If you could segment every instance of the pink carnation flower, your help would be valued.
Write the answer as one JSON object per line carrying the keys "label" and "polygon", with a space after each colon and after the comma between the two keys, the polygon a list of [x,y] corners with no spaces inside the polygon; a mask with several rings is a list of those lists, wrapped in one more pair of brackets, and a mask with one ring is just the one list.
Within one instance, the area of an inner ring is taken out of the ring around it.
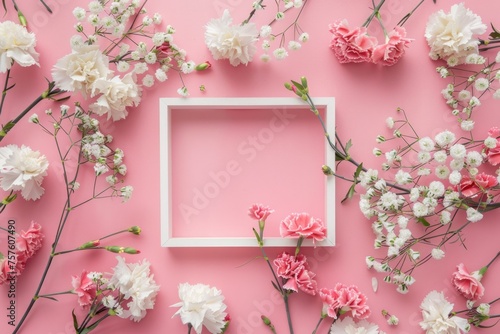
{"label": "pink carnation flower", "polygon": [[356,286],[347,286],[338,282],[334,288],[334,289],[323,288],[319,290],[319,295],[323,303],[323,314],[326,314],[330,317],[336,319],[340,315],[349,312],[351,312],[352,317],[358,319],[364,319],[369,317],[370,313],[369,307],[366,303],[367,299],[365,295],[360,292]]}
{"label": "pink carnation flower", "polygon": [[317,241],[321,241],[325,239],[326,235],[326,228],[321,220],[312,217],[307,213],[292,213],[281,222],[280,227],[280,233],[282,237],[302,238],[311,238]]}
{"label": "pink carnation flower", "polygon": [[78,301],[81,307],[91,305],[93,299],[96,297],[96,293],[97,287],[94,281],[88,277],[88,273],[85,269],[80,276],[73,275],[71,284],[73,288],[73,292],[78,295]]}
{"label": "pink carnation flower", "polygon": [[18,253],[22,254],[23,259],[26,260],[34,255],[42,246],[42,241],[44,236],[41,232],[41,226],[37,223],[32,221],[30,227],[27,231],[23,231],[17,236],[16,243],[16,248]]}
{"label": "pink carnation flower", "polygon": [[273,261],[273,262],[277,269],[277,276],[287,280],[283,286],[284,289],[298,292],[299,289],[308,294],[315,295],[317,288],[317,284],[313,277],[317,276],[309,270],[306,257],[302,254],[294,256],[284,251],[280,256]]}
{"label": "pink carnation flower", "polygon": [[377,39],[368,35],[366,27],[357,27],[351,30],[348,26],[347,20],[342,20],[334,23],[329,26],[329,31],[333,34],[330,46],[334,53],[340,63],[350,63],[371,62],[372,54],[374,49],[377,44]]}
{"label": "pink carnation flower", "polygon": [[266,207],[261,204],[253,204],[249,209],[249,215],[250,217],[259,221],[265,221],[270,214],[274,212],[274,210],[273,210],[268,207]]}
{"label": "pink carnation flower", "polygon": [[482,172],[484,173],[477,174],[474,179],[467,177],[463,177],[460,183],[456,187],[455,185],[455,190],[460,192],[464,197],[468,197],[473,198],[478,196],[479,194],[487,192],[487,190],[497,185],[498,181],[496,177]]}
{"label": "pink carnation flower", "polygon": [[452,282],[455,287],[463,296],[469,300],[476,301],[481,298],[484,294],[485,289],[484,288],[480,281],[483,276],[478,271],[470,273],[469,272],[463,263],[462,263],[457,266],[457,271],[453,273],[452,278]]}
{"label": "pink carnation flower", "polygon": [[13,277],[18,275],[17,273],[13,273],[9,264],[9,261],[5,257],[1,259],[0,260],[0,285],[4,284],[5,283]]}
{"label": "pink carnation flower", "polygon": [[380,63],[387,66],[391,66],[397,63],[404,54],[405,52],[405,48],[414,40],[406,38],[406,31],[404,28],[397,26],[388,34],[386,43],[379,45],[374,48],[372,56],[372,60],[375,64]]}
{"label": "pink carnation flower", "polygon": [[4,284],[7,279],[21,275],[22,271],[25,269],[27,260],[33,256],[42,246],[42,241],[44,236],[41,232],[41,227],[38,223],[32,222],[29,229],[18,234],[16,238],[16,249],[14,254],[10,254],[9,256],[13,256],[14,258],[0,260],[0,285]]}

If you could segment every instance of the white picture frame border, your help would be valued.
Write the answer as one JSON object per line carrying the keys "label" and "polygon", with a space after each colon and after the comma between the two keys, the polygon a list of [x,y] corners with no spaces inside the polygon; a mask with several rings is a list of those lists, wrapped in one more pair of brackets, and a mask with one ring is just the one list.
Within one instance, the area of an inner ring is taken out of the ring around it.
{"label": "white picture frame border", "polygon": [[[298,98],[285,98],[281,97],[275,98],[268,97],[264,98],[160,98],[159,105],[160,189],[160,201],[161,247],[257,247],[258,243],[254,235],[249,230],[249,237],[174,237],[172,233],[171,186],[171,163],[170,132],[171,126],[170,115],[172,109],[188,109],[197,108],[209,110],[218,109],[233,109],[237,110],[252,109],[264,109],[280,107],[295,109],[307,109],[305,102]],[[335,246],[335,216],[336,212],[335,205],[335,177],[329,176],[324,178],[326,183],[325,204],[325,223],[327,230],[327,236],[323,241],[314,243],[310,240],[305,240],[302,246]],[[333,135],[335,131],[335,97],[315,97],[313,100],[318,110],[325,109],[325,125],[329,134]],[[270,237],[264,237],[265,246],[276,247],[295,247],[297,240],[292,238]],[[333,168],[335,164],[335,153],[329,146],[325,138],[325,164]]]}

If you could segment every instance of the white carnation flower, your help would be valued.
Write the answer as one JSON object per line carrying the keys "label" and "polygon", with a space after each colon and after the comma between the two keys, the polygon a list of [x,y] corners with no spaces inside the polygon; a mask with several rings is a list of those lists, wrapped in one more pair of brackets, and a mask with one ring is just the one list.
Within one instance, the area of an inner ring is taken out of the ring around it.
{"label": "white carnation flower", "polygon": [[38,200],[44,192],[44,188],[41,186],[44,176],[46,176],[49,163],[45,156],[24,145],[20,148],[16,145],[9,145],[4,147],[0,147],[0,187],[6,191],[20,191],[23,198],[27,200]]}
{"label": "white carnation flower", "polygon": [[452,5],[450,12],[446,13],[442,10],[435,13],[430,17],[426,27],[425,37],[430,47],[430,57],[433,59],[443,59],[448,60],[452,58],[456,59],[451,65],[462,63],[467,55],[478,52],[479,39],[475,36],[483,34],[486,30],[486,25],[481,22],[481,18],[466,8],[463,3]]}
{"label": "white carnation flower", "polygon": [[26,67],[37,64],[39,54],[35,51],[36,41],[35,34],[28,32],[26,28],[11,21],[0,22],[0,72],[4,73],[9,70],[14,62],[18,63],[21,67]]}
{"label": "white carnation flower", "polygon": [[378,334],[380,333],[378,325],[369,322],[365,320],[361,320],[355,323],[352,317],[346,317],[342,319],[338,318],[332,326],[329,333],[332,334],[349,334],[353,333],[374,334]]}
{"label": "white carnation flower", "polygon": [[144,318],[148,309],[153,309],[156,296],[160,288],[153,279],[154,275],[150,274],[150,264],[147,260],[137,263],[133,263],[127,264],[124,258],[117,256],[118,263],[113,270],[113,275],[109,281],[108,285],[115,289],[119,290],[128,308],[118,315],[122,318],[129,318],[137,322]]}
{"label": "white carnation flower", "polygon": [[99,96],[96,102],[90,106],[91,110],[95,112],[99,115],[107,114],[108,119],[112,118],[115,121],[126,118],[128,114],[127,107],[136,106],[140,103],[141,98],[140,95],[141,93],[140,88],[135,81],[135,77],[131,72],[122,77],[116,76],[111,79],[99,79],[94,82],[92,93],[92,96]]}
{"label": "white carnation flower", "polygon": [[179,315],[183,324],[191,324],[196,333],[200,334],[204,326],[210,333],[220,333],[225,324],[226,312],[226,306],[224,303],[224,297],[221,291],[214,287],[202,284],[191,285],[187,283],[183,283],[179,285],[179,297],[181,301],[170,306],[172,307],[180,307],[174,316]]}
{"label": "white carnation flower", "polygon": [[98,45],[84,45],[73,50],[72,53],[63,57],[57,61],[52,70],[52,75],[57,87],[66,91],[80,91],[84,96],[92,90],[92,86],[96,80],[102,79],[106,80],[107,76],[111,73],[108,63],[108,59],[100,50]]}
{"label": "white carnation flower", "polygon": [[442,292],[440,293],[436,291],[431,291],[424,299],[420,306],[422,310],[422,315],[423,319],[420,323],[421,328],[428,333],[457,334],[461,331],[466,332],[470,329],[470,325],[467,320],[456,316],[450,316],[453,310],[454,305],[448,302]]}
{"label": "white carnation flower", "polygon": [[251,23],[247,23],[243,25],[231,25],[232,19],[228,10],[224,10],[222,17],[219,19],[213,19],[206,25],[205,38],[205,42],[215,60],[222,59],[228,59],[231,65],[236,66],[242,64],[246,65],[252,60],[256,50],[255,42],[256,43],[259,32],[255,24]]}

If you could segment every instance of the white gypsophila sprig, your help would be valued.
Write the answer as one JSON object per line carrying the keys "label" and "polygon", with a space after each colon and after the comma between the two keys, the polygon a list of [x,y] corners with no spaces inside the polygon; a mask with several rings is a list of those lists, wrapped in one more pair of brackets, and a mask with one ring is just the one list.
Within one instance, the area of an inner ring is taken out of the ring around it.
{"label": "white gypsophila sprig", "polygon": [[[404,124],[397,128],[397,134],[393,131],[393,137],[384,136],[384,141],[377,143],[392,146],[385,152],[382,147],[376,147],[377,157],[385,157],[386,161],[380,170],[370,169],[360,172],[357,180],[364,190],[360,197],[359,208],[366,218],[372,220],[372,229],[375,235],[374,248],[382,252],[382,256],[376,257],[370,256],[367,262],[369,267],[386,274],[384,281],[395,284],[399,292],[406,293],[415,280],[415,275],[408,276],[415,269],[431,259],[439,260],[445,256],[443,250],[445,243],[461,240],[463,231],[467,225],[480,221],[483,217],[483,209],[496,208],[500,193],[498,189],[498,178],[485,172],[487,161],[490,165],[500,162],[500,154],[497,160],[497,148],[500,144],[493,136],[499,136],[500,130],[495,128],[489,131],[487,140],[474,140],[464,137],[460,137],[448,130],[437,133],[434,138],[419,136],[409,123],[403,110],[398,110],[403,113],[404,119],[396,121],[392,120],[391,124]],[[467,219],[453,220],[463,210]],[[405,145],[393,144],[394,140],[401,140]],[[391,168],[397,171],[386,174]]]}
{"label": "white gypsophila sprig", "polygon": [[[91,106],[93,111],[115,121],[126,118],[129,108],[137,106],[141,100],[142,87],[148,88],[159,82],[167,80],[166,72],[172,68],[181,75],[189,73],[181,70],[186,60],[186,52],[175,44],[173,36],[175,29],[168,25],[163,32],[156,27],[162,23],[162,16],[158,12],[149,17],[142,1],[123,2],[106,0],[90,2],[87,10],[82,8],[75,8],[74,12],[75,18],[79,21],[76,27],[77,34],[71,38],[72,53],[61,58],[56,64],[52,72],[57,87],[66,91],[81,92],[85,98],[89,97],[95,101]],[[116,75],[116,71],[122,74]]]}

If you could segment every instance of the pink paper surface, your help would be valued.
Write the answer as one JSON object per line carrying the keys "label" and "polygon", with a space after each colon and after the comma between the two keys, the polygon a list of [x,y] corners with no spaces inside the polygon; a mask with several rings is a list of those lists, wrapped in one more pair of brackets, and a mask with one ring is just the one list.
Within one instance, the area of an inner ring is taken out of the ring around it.
{"label": "pink paper surface", "polygon": [[[164,23],[176,27],[175,39],[195,62],[210,61],[213,65],[209,71],[184,77],[192,97],[288,97],[292,95],[282,87],[284,82],[307,75],[312,96],[334,96],[336,100],[336,121],[338,135],[345,141],[352,139],[351,154],[369,166],[378,167],[381,161],[372,156],[376,136],[388,132],[383,121],[389,116],[396,117],[396,107],[404,108],[418,132],[432,137],[442,130],[460,131],[459,126],[444,102],[440,92],[446,85],[434,69],[441,63],[429,60],[427,44],[423,36],[428,16],[439,9],[447,11],[456,1],[449,0],[425,1],[405,25],[409,37],[414,40],[403,59],[392,68],[366,64],[339,64],[329,48],[328,24],[345,17],[354,25],[362,24],[370,12],[371,0],[311,0],[304,11],[302,27],[312,38],[283,62],[262,63],[257,59],[247,66],[234,67],[223,61],[214,61],[204,44],[204,25],[211,19],[220,16],[226,7],[238,23],[248,16],[253,0],[164,1],[150,0],[147,5],[149,13],[160,12],[164,17]],[[156,282],[162,286],[154,308],[139,324],[118,318],[106,320],[94,333],[188,333],[178,317],[171,319],[176,310],[168,306],[178,302],[177,286],[184,282],[208,284],[222,289],[232,321],[228,334],[254,334],[269,333],[260,320],[261,313],[271,318],[279,333],[288,333],[284,306],[272,287],[270,273],[257,248],[168,249],[160,247],[160,183],[158,116],[160,97],[177,97],[176,90],[183,85],[174,72],[166,83],[144,91],[141,107],[131,110],[126,120],[115,123],[103,120],[104,128],[113,135],[115,146],[123,148],[128,169],[127,183],[134,186],[133,200],[122,205],[118,199],[99,200],[73,211],[60,243],[60,249],[71,249],[83,243],[132,225],[140,225],[144,231],[140,236],[120,235],[109,242],[117,245],[132,246],[142,250],[140,255],[125,255],[127,261],[150,260]],[[465,300],[454,292],[450,275],[462,261],[472,270],[478,269],[498,251],[500,227],[496,213],[469,227],[466,236],[466,249],[458,243],[447,245],[445,259],[427,263],[415,273],[417,282],[407,295],[398,294],[393,286],[382,282],[382,276],[366,269],[365,256],[374,255],[372,225],[359,211],[358,198],[339,204],[350,184],[338,180],[336,188],[337,198],[326,205],[336,205],[336,248],[305,248],[320,287],[332,287],[338,282],[357,285],[367,296],[372,315],[369,320],[389,334],[421,334],[419,305],[430,290],[443,291],[459,310],[465,308]],[[53,140],[24,119],[1,144],[23,144],[43,152],[51,163],[43,185],[46,191],[41,200],[27,203],[18,199],[1,214],[0,223],[4,227],[9,219],[15,219],[17,231],[25,230],[33,219],[43,226],[47,242],[37,256],[32,259],[15,286],[16,322],[31,299],[50,252],[50,245],[65,200],[62,172]],[[23,4],[23,11],[37,37],[37,49],[40,54],[40,67],[14,68],[11,74],[16,94],[8,95],[0,123],[4,124],[44,90],[52,65],[70,51],[69,39],[75,22],[71,13],[75,6],[86,7],[87,1],[52,0],[47,2],[54,14],[47,13],[40,2],[31,0]],[[218,235],[250,232],[255,223],[245,217],[249,200],[270,205],[281,211],[269,219],[277,224],[290,208],[322,214],[321,196],[303,200],[292,193],[288,204],[264,188],[270,181],[257,179],[253,186],[248,179],[241,186],[235,179],[234,186],[252,191],[212,207],[238,215],[234,230],[217,231]],[[70,289],[71,275],[79,275],[83,269],[90,271],[109,271],[117,263],[113,254],[89,250],[55,257],[42,293],[51,293]],[[82,316],[75,296],[59,296],[58,301],[38,300],[20,333],[33,334],[73,334],[71,310]],[[297,334],[311,333],[321,314],[321,300],[303,294],[291,296],[291,311]],[[280,155],[290,154],[298,160],[308,154],[321,154],[323,148],[307,149],[305,141],[295,141],[292,149],[287,139],[280,145],[276,136],[276,145],[259,153],[260,164],[281,162]],[[224,143],[226,150],[220,150],[214,158],[208,150],[205,160],[198,150],[189,168],[196,169],[197,162],[207,172],[219,170],[235,157],[235,146]],[[387,26],[392,28],[418,1],[387,0],[382,14]],[[485,22],[498,24],[499,1],[465,1]],[[481,110],[485,115],[477,118],[476,130],[500,124],[498,102],[490,99]],[[12,333],[12,327],[8,325],[9,286],[0,286],[0,333]],[[499,263],[489,270],[483,282],[487,287],[486,302],[500,295],[500,287],[496,283],[500,274]],[[307,139],[314,143],[323,135],[312,114],[296,131],[317,132]],[[383,308],[400,318],[399,326],[389,327],[381,314]],[[205,144],[203,137],[187,139],[191,145],[217,145],[215,134],[207,132],[211,141]],[[188,193],[195,187],[206,182],[207,173],[188,179],[192,184],[184,190]],[[234,128],[226,130],[234,136],[232,143],[245,142],[247,134]],[[93,171],[82,172],[82,190],[89,189]],[[299,178],[288,177],[291,189],[303,189]],[[45,121],[44,109],[52,106],[44,102],[34,110]],[[318,175],[311,176],[312,182],[320,183],[323,176],[318,166],[312,166]],[[257,131],[259,119],[249,118],[248,131]],[[259,25],[270,21],[269,11],[255,20]],[[350,176],[354,171],[346,165],[341,165],[338,172]],[[376,294],[372,289],[372,276],[378,277],[379,288]],[[5,19],[16,20],[16,12],[10,7]],[[271,249],[268,254],[272,259],[284,249]],[[369,31],[375,35],[382,33],[374,23]],[[0,232],[0,247],[6,244],[6,235]],[[209,129],[189,120],[189,127],[200,126],[204,131]],[[325,322],[318,332],[327,334],[328,328]],[[197,90],[200,85],[205,85],[206,92]],[[498,327],[483,332],[497,333]],[[277,186],[283,191],[283,179]]]}

